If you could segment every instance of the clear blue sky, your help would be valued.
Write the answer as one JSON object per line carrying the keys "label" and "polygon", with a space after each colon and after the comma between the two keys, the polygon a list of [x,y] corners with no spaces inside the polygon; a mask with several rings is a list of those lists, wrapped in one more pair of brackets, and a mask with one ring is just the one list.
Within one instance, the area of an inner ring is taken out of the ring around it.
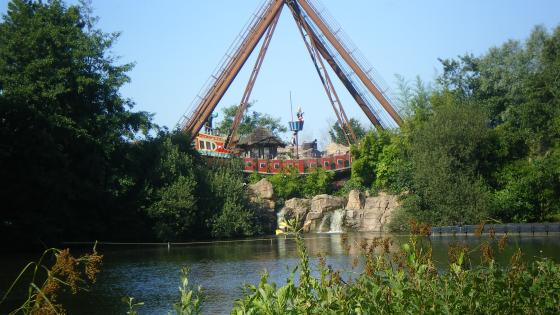
{"label": "clear blue sky", "polygon": [[[472,0],[468,1],[432,0],[421,1],[391,0],[321,0],[325,6],[384,79],[394,88],[396,73],[412,80],[417,75],[429,82],[440,68],[437,58],[448,58],[467,53],[482,54],[489,48],[500,44],[509,39],[525,39],[535,25],[541,24],[550,29],[560,24],[560,0]],[[122,89],[122,93],[136,102],[136,109],[155,113],[155,123],[172,128],[196,95],[246,21],[262,0],[208,0],[204,1],[172,0],[155,1],[145,0],[93,0],[94,15],[101,17],[98,26],[106,32],[119,31],[123,33],[113,49],[114,54],[120,56],[122,62],[136,62],[136,67],[129,74],[133,81]],[[292,91],[294,103],[302,106],[306,114],[306,127],[302,138],[324,141],[328,123],[334,122],[335,118],[289,12],[283,13],[253,93],[253,98],[256,102],[254,109],[289,120],[289,91]],[[254,60],[251,59],[223,99],[219,107],[238,103]],[[363,121],[368,121],[340,85],[338,91],[349,114]],[[0,9],[3,14],[7,6],[7,0],[0,0]]]}

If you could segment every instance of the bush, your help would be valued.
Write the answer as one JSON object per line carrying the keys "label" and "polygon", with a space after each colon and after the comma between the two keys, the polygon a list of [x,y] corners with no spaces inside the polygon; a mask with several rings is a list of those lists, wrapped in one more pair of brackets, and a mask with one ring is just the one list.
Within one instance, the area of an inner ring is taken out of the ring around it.
{"label": "bush", "polygon": [[[379,238],[361,244],[364,269],[357,279],[346,283],[341,277],[341,272],[333,270],[320,257],[317,277],[312,276],[307,252],[301,236],[296,232],[296,242],[300,258],[299,267],[299,283],[294,282],[295,274],[291,275],[283,287],[269,281],[267,275],[262,275],[259,285],[249,285],[244,296],[236,302],[231,314],[557,314],[560,310],[560,265],[551,260],[541,259],[526,266],[520,261],[521,254],[518,250],[511,258],[511,264],[499,267],[493,260],[491,246],[494,240],[484,240],[478,248],[483,254],[483,264],[471,268],[467,250],[459,246],[451,248],[449,269],[441,273],[437,270],[431,256],[430,243],[415,234],[394,253],[390,253],[391,240]],[[415,226],[421,231],[428,231],[424,226]]]}
{"label": "bush", "polygon": [[521,222],[541,222],[552,218],[554,214],[560,213],[560,150],[557,150],[549,155],[528,160],[519,160],[505,167],[499,174],[499,181],[504,187],[496,192],[495,197],[497,207],[495,215],[506,221]]}
{"label": "bush", "polygon": [[415,218],[411,214],[406,211],[401,207],[395,209],[393,213],[390,221],[388,227],[391,232],[396,232],[400,233],[409,232],[410,226],[410,222]]}
{"label": "bush", "polygon": [[258,182],[265,177],[262,175],[255,171],[253,171],[247,178],[249,184],[254,184]]}
{"label": "bush", "polygon": [[272,183],[275,195],[279,198],[285,200],[296,197],[302,197],[303,176],[294,168],[292,168],[285,172],[275,174],[268,178],[271,183]]}
{"label": "bush", "polygon": [[316,195],[323,194],[329,194],[332,190],[332,181],[334,176],[333,172],[329,172],[319,168],[317,168],[304,177],[302,190],[305,197],[310,198]]}
{"label": "bush", "polygon": [[210,228],[212,237],[222,238],[226,237],[247,236],[258,235],[265,232],[264,227],[269,225],[264,222],[266,218],[260,215],[257,209],[249,202],[248,193],[248,187],[244,180],[240,164],[234,161],[225,165],[210,167],[206,174],[207,182],[207,190],[205,212],[214,214],[210,220]]}

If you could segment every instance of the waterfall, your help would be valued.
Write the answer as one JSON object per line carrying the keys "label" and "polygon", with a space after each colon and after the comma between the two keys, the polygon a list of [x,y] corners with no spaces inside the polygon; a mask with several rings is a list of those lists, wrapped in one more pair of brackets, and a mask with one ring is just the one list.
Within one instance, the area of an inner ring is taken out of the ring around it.
{"label": "waterfall", "polygon": [[332,213],[330,212],[324,214],[318,229],[317,232],[327,232],[329,231],[325,231],[325,227],[328,223],[329,222],[332,215]]}
{"label": "waterfall", "polygon": [[277,213],[277,226],[276,228],[281,230],[285,230],[284,228],[280,228],[280,225],[281,223],[286,221],[285,214],[286,214],[283,208],[282,210]]}
{"label": "waterfall", "polygon": [[340,209],[334,211],[331,216],[330,229],[329,233],[338,233],[343,232],[342,229],[343,220],[345,212],[345,210],[344,209]]}
{"label": "waterfall", "polygon": [[339,233],[343,232],[342,227],[345,211],[343,208],[338,210],[332,211],[325,213],[317,230],[320,234],[321,232],[326,233]]}

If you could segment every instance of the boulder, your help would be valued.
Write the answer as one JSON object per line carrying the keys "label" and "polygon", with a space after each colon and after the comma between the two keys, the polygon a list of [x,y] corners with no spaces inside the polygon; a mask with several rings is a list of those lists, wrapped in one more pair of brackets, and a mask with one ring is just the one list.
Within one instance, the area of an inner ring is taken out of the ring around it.
{"label": "boulder", "polygon": [[293,219],[297,217],[299,221],[300,226],[303,225],[304,220],[306,217],[310,209],[311,202],[309,199],[297,198],[293,198],[286,201],[283,208],[277,213],[278,224],[283,221],[287,221]]}
{"label": "boulder", "polygon": [[365,201],[364,210],[359,226],[359,230],[366,231],[387,231],[387,224],[389,223],[392,213],[399,205],[396,195],[390,195],[382,192],[374,197],[367,197]]}
{"label": "boulder", "polygon": [[346,207],[347,210],[360,210],[364,208],[365,203],[365,199],[362,193],[358,190],[351,190],[349,193],[348,197],[348,201]]}
{"label": "boulder", "polygon": [[328,218],[332,217],[334,210],[344,209],[345,200],[340,197],[323,194],[314,197],[311,202],[310,210],[306,217],[304,224],[304,232],[326,232],[321,229],[325,229],[325,224],[330,222],[323,222],[325,217]]}
{"label": "boulder", "polygon": [[259,198],[262,199],[267,199],[272,200],[274,196],[273,186],[267,179],[263,178],[258,182],[249,186],[249,188],[251,192],[254,196]]}
{"label": "boulder", "polygon": [[334,210],[344,208],[344,200],[342,197],[327,195],[329,194],[322,194],[314,197],[311,201],[311,207],[310,212],[321,213]]}
{"label": "boulder", "polygon": [[390,195],[382,192],[376,196],[370,197],[356,190],[352,190],[349,194],[347,199],[341,197],[324,194],[318,195],[311,199],[294,198],[286,201],[284,206],[277,215],[277,222],[279,223],[284,220],[289,220],[299,216],[299,223],[304,232],[346,231],[350,230],[361,231],[369,231],[386,232],[388,228],[387,226],[395,209],[399,207],[398,196],[394,195]]}

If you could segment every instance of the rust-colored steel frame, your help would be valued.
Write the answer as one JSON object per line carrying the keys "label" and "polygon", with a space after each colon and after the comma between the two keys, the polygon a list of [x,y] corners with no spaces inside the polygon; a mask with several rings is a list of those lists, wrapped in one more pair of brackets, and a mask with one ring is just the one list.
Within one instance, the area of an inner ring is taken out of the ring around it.
{"label": "rust-colored steel frame", "polygon": [[354,59],[346,50],[316,12],[310,5],[307,0],[296,0],[298,2],[306,13],[340,55],[356,74],[358,77],[384,108],[395,122],[400,126],[402,125],[402,119],[380,90],[375,85],[368,77],[364,70],[362,69]]}
{"label": "rust-colored steel frame", "polygon": [[334,111],[340,126],[341,127],[349,145],[357,141],[354,131],[351,126],[345,113],[344,109],[328,73],[321,56],[316,46],[314,38],[312,37],[310,28],[305,22],[298,7],[294,2],[290,2],[289,5],[301,36],[309,53],[330,102]]}
{"label": "rust-colored steel frame", "polygon": [[309,35],[312,37],[316,47],[323,57],[331,67],[335,73],[339,78],[348,91],[352,96],[365,114],[373,125],[379,130],[383,129],[382,125],[377,117],[371,110],[367,103],[343,70],[341,66],[337,64],[335,59],[324,45],[308,23],[303,19],[303,23],[309,31]]}
{"label": "rust-colored steel frame", "polygon": [[[400,127],[402,119],[382,93],[368,77],[366,73],[346,50],[312,6],[305,0],[269,0],[265,5],[266,10],[250,28],[249,32],[223,70],[217,76],[213,86],[206,93],[191,115],[181,128],[185,132],[189,133],[194,139],[221,99],[263,36],[266,31],[266,36],[234,120],[234,127],[227,139],[227,147],[234,141],[235,133],[244,113],[269,44],[284,4],[288,5],[291,10],[329,98],[342,129],[347,128],[354,139],[355,135],[344,110],[323,63],[323,57],[328,63],[372,123],[379,129],[383,128],[378,118],[372,111],[354,85],[317,35],[311,26],[301,14],[302,9],[337,52],[392,118]],[[310,37],[308,42],[303,31]],[[338,107],[334,103],[338,103]]]}
{"label": "rust-colored steel frame", "polygon": [[272,22],[276,18],[277,14],[284,4],[284,0],[270,0],[267,4],[267,10],[252,27],[250,32],[239,47],[235,54],[226,67],[218,76],[213,87],[209,90],[195,110],[193,114],[186,123],[182,127],[183,131],[187,132],[194,138],[198,133],[227,90],[254,49]]}
{"label": "rust-colored steel frame", "polygon": [[240,123],[246,111],[252,91],[270,43],[274,32],[281,14],[282,8],[280,8],[274,19],[268,28],[265,37],[254,66],[237,111],[233,121],[232,125],[225,142],[224,147],[231,150],[235,145],[237,141],[236,137],[237,137],[236,133]]}

